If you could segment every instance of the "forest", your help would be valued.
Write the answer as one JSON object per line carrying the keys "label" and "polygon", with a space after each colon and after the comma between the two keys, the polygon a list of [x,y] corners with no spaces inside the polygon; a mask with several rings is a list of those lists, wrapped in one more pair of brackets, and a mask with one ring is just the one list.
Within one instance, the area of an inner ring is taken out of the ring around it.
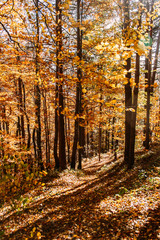
{"label": "forest", "polygon": [[129,240],[156,240],[160,239],[160,113],[160,0],[154,0],[6,0],[0,0],[0,7],[0,239],[5,240],[9,239],[26,240],[32,239],[79,240],[93,239],[98,240]]}

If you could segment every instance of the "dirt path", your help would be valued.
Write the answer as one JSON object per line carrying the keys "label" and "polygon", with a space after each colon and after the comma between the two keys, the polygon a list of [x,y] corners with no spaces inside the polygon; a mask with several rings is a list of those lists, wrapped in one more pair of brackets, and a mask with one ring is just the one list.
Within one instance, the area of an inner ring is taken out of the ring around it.
{"label": "dirt path", "polygon": [[[44,183],[38,188],[24,195],[23,198],[28,200],[24,206],[19,206],[19,209],[13,210],[6,206],[6,209],[3,208],[1,212],[2,218],[2,230],[5,234],[1,238],[6,240],[9,239],[56,239],[76,239],[154,239],[159,239],[160,230],[159,228],[159,197],[160,199],[158,176],[159,161],[157,160],[153,163],[150,158],[147,164],[137,164],[134,169],[128,172],[122,162],[121,158],[114,163],[111,154],[104,154],[100,163],[97,158],[84,162],[83,171],[66,171],[60,174],[59,178],[48,181]],[[155,181],[151,182],[152,177],[157,178],[157,184]],[[146,234],[146,228],[151,230]],[[147,178],[142,175],[147,173]]]}

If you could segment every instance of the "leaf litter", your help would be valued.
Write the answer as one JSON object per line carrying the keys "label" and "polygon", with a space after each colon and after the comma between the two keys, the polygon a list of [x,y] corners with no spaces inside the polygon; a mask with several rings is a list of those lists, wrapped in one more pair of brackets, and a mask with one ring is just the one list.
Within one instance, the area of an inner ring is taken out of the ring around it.
{"label": "leaf litter", "polygon": [[116,162],[111,153],[103,154],[100,163],[97,157],[85,160],[83,166],[83,170],[76,170],[78,171],[68,170],[58,174],[58,178],[49,177],[36,188],[21,196],[21,200],[16,200],[11,204],[7,203],[2,206],[0,210],[0,239],[4,240],[11,239],[50,239],[61,240],[70,239],[74,240],[93,239],[97,240],[114,239],[143,239],[160,239],[160,190],[160,163],[159,158],[160,150],[156,148],[151,155],[138,156],[134,169],[128,171],[123,162],[121,155]]}

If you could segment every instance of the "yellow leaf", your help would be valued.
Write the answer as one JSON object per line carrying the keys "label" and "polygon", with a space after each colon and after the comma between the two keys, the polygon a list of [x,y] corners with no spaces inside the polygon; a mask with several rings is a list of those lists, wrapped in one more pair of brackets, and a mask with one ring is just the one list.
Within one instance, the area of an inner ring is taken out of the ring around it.
{"label": "yellow leaf", "polygon": [[32,231],[34,233],[36,231],[36,227],[34,227]]}
{"label": "yellow leaf", "polygon": [[153,86],[154,86],[154,88],[158,87],[158,85],[156,81]]}
{"label": "yellow leaf", "polygon": [[127,108],[126,111],[136,112],[135,111],[135,109],[131,108]]}
{"label": "yellow leaf", "polygon": [[125,81],[123,83],[124,85],[128,84],[128,80],[126,78]]}
{"label": "yellow leaf", "polygon": [[85,93],[88,91],[86,89],[82,89],[82,92]]}
{"label": "yellow leaf", "polygon": [[115,88],[115,84],[111,84],[109,85],[113,88]]}
{"label": "yellow leaf", "polygon": [[98,45],[94,48],[97,50],[103,50],[103,46],[102,45]]}
{"label": "yellow leaf", "polygon": [[43,170],[42,173],[45,177],[47,174],[47,172]]}
{"label": "yellow leaf", "polygon": [[41,239],[41,233],[39,231],[37,234],[38,239]]}
{"label": "yellow leaf", "polygon": [[121,112],[119,113],[123,112],[123,108],[118,108],[118,112]]}
{"label": "yellow leaf", "polygon": [[29,175],[26,179],[26,181],[29,181],[30,177],[29,179]]}

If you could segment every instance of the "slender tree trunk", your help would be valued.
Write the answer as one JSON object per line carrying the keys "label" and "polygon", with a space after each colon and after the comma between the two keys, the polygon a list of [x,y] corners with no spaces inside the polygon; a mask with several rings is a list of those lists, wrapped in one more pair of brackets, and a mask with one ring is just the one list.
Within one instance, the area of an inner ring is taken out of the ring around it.
{"label": "slender tree trunk", "polygon": [[67,168],[66,161],[66,151],[65,146],[66,148],[65,143],[65,134],[64,121],[64,117],[63,112],[62,114],[64,108],[63,103],[64,99],[63,101],[63,89],[62,84],[60,84],[59,89],[59,156],[60,170],[63,170]]}
{"label": "slender tree trunk", "polygon": [[[77,150],[78,138],[79,131],[78,130],[78,117],[76,117],[75,121],[74,136],[73,147],[72,151],[71,164],[71,169],[75,169],[76,161],[76,154]],[[77,82],[76,93],[76,104],[75,115],[78,116],[79,110],[79,85]]]}
{"label": "slender tree trunk", "polygon": [[[19,143],[21,146],[21,141],[20,143],[21,139],[20,141],[21,131],[20,122],[20,118],[18,115],[17,119],[17,123],[16,134],[17,139],[19,136]],[[19,107],[19,96],[18,87],[18,83],[15,79],[15,88],[16,90],[15,91],[18,103],[17,102],[17,106],[18,112],[20,110]]]}
{"label": "slender tree trunk", "polygon": [[[126,78],[128,79],[128,83],[125,86],[125,146],[124,159],[130,169],[131,168],[130,157],[129,159],[130,143],[131,124],[131,111],[129,111],[129,109],[132,105],[132,90],[130,84],[131,73],[129,71],[131,68],[131,58],[128,58],[127,61],[126,69],[127,71]],[[126,42],[128,39],[128,33],[127,35],[130,25],[130,19],[129,12],[130,2],[129,0],[125,0],[123,1],[124,11],[124,37]]]}
{"label": "slender tree trunk", "polygon": [[20,127],[21,131],[22,143],[25,144],[25,135],[24,120],[24,111],[23,96],[23,83],[21,77],[19,77],[18,80],[18,86],[19,92],[18,90],[19,94],[18,92],[19,103],[20,117],[19,116]]}
{"label": "slender tree trunk", "polygon": [[[3,133],[1,136],[1,151],[2,149],[1,154],[1,158],[3,159],[5,154],[4,147],[4,138],[3,140],[4,136],[3,134],[5,134],[5,130],[4,125],[5,127],[4,122],[6,117],[5,112],[5,105],[2,105],[1,108],[1,113],[2,121],[0,123],[0,131],[4,132]],[[3,169],[3,173],[5,174],[5,169]]]}
{"label": "slender tree trunk", "polygon": [[[101,124],[101,120],[100,118],[99,128],[99,132],[98,136],[99,134],[98,138],[99,144],[98,148],[99,154],[99,162],[101,159],[101,153],[102,145],[101,147],[102,143],[102,131]],[[101,119],[102,111],[102,101],[101,103],[102,97],[102,86],[100,89],[100,102],[99,109],[100,117]]]}
{"label": "slender tree trunk", "polygon": [[37,151],[36,142],[36,138],[35,134],[36,130],[34,127],[32,135],[33,142],[34,152],[35,159],[37,159]]}
{"label": "slender tree trunk", "polygon": [[[58,108],[57,104],[58,94],[58,83],[56,83],[55,102],[55,130],[54,145],[54,153],[55,165],[55,169],[58,170],[59,168],[59,164],[58,149]],[[56,77],[58,80],[58,70],[57,68],[58,64],[56,67]],[[59,61],[58,59],[57,57],[57,61]]]}
{"label": "slender tree trunk", "polygon": [[[89,156],[89,132],[87,127],[86,140],[86,158],[90,157]],[[88,122],[87,125],[88,126]]]}
{"label": "slender tree trunk", "polygon": [[[81,66],[78,66],[77,72],[77,76],[79,84],[79,112],[80,116],[79,123],[79,148],[78,153],[79,151],[79,158],[78,156],[79,161],[78,165],[78,169],[82,169],[82,156],[84,152],[84,146],[85,142],[83,140],[83,136],[85,129],[84,131],[83,120],[81,117],[82,113],[83,113],[82,100],[83,95],[82,94],[82,70]],[[77,23],[79,23],[79,25],[77,28],[77,57],[78,55],[80,62],[82,59],[82,31],[80,28],[80,24],[82,24],[83,5],[83,4],[81,0],[77,0]]]}
{"label": "slender tree trunk", "polygon": [[[129,167],[132,167],[134,164],[134,158],[135,146],[136,128],[136,118],[137,114],[138,96],[139,87],[140,69],[140,57],[138,53],[136,53],[136,58],[135,75],[135,84],[133,92],[133,100],[132,104],[133,112],[131,112],[132,116],[131,121],[131,126],[130,143],[130,149],[129,153],[130,165]],[[138,31],[140,30],[141,26],[141,9],[139,9],[140,19],[139,17]]]}
{"label": "slender tree trunk", "polygon": [[114,137],[115,133],[114,135],[115,127],[114,128],[115,121],[115,117],[113,117],[112,122],[112,139],[111,143],[112,143],[111,149],[114,150],[114,139],[115,135]]}
{"label": "slender tree trunk", "polygon": [[92,130],[90,133],[90,142],[89,140],[90,144],[90,156],[92,157],[94,154],[94,134]]}
{"label": "slender tree trunk", "polygon": [[[84,147],[82,138],[83,136],[84,127],[82,126],[83,122],[83,121],[80,117],[79,121],[79,142],[78,157],[78,169],[82,169],[82,158]],[[81,81],[80,83],[79,90],[80,90],[79,92],[80,96],[79,107],[80,116],[81,116],[82,112],[82,90]],[[81,71],[80,78],[82,78],[82,73]]]}
{"label": "slender tree trunk", "polygon": [[[58,90],[59,90],[58,86],[58,82],[56,80],[55,97],[55,128],[54,145],[54,152],[55,166],[55,170],[59,170],[59,165],[58,148],[58,117]],[[60,1],[56,0],[56,78],[58,81],[59,75],[59,57],[58,59],[59,51],[59,5],[58,7],[59,2]]]}
{"label": "slender tree trunk", "polygon": [[134,164],[134,158],[135,144],[136,128],[136,119],[137,113],[138,97],[138,88],[140,72],[140,57],[137,52],[136,55],[136,65],[135,80],[136,86],[134,88],[134,93],[133,91],[134,97],[133,108],[134,112],[132,112],[131,129],[131,134],[130,138],[131,136],[130,145],[130,162],[131,168]]}
{"label": "slender tree trunk", "polygon": [[69,117],[67,122],[68,124],[68,137],[67,141],[68,149],[68,163],[70,163],[70,141],[71,143],[70,138],[71,131],[70,126],[70,120]]}
{"label": "slender tree trunk", "polygon": [[48,122],[48,115],[47,108],[46,95],[46,91],[44,88],[44,98],[43,102],[44,116],[45,133],[46,145],[46,163],[47,169],[49,169],[50,159],[50,136]]}
{"label": "slender tree trunk", "polygon": [[22,83],[23,93],[23,103],[24,107],[23,105],[24,109],[24,112],[26,117],[27,123],[27,131],[28,135],[27,144],[27,148],[29,151],[31,144],[31,138],[30,125],[29,116],[28,118],[26,107],[26,96],[24,83]]}
{"label": "slender tree trunk", "polygon": [[153,69],[152,78],[151,82],[152,82],[151,92],[153,92],[153,86],[155,82],[155,79],[157,70],[158,58],[159,54],[160,42],[160,29],[159,31],[159,35],[158,36],[156,50],[155,55],[155,59]]}
{"label": "slender tree trunk", "polygon": [[35,126],[36,132],[37,152],[37,154],[38,166],[41,171],[44,170],[44,167],[42,159],[41,139],[41,93],[39,84],[40,74],[40,70],[39,55],[40,51],[39,53],[39,0],[36,0],[35,5],[36,3],[36,47],[35,45],[36,51],[35,61],[36,75],[36,82],[34,87],[35,99],[35,118],[36,118],[35,122],[36,128]]}
{"label": "slender tree trunk", "polygon": [[[147,96],[146,117],[146,127],[145,134],[146,132],[145,144],[145,148],[148,149],[150,148],[150,104],[151,88],[151,72],[152,58],[152,46],[150,46],[151,48],[149,51],[148,62],[148,77]],[[151,24],[149,32],[149,36],[151,40],[152,38],[152,24],[153,22],[151,17]],[[154,0],[152,0],[151,7],[151,12],[153,12],[153,8]],[[149,3],[148,4],[149,6]]]}
{"label": "slender tree trunk", "polygon": [[70,119],[67,117],[65,117],[65,128],[66,136],[67,150],[67,160],[70,165],[70,133],[71,135],[70,128]]}
{"label": "slender tree trunk", "polygon": [[109,149],[109,131],[107,129],[105,132],[105,149],[108,153]]}
{"label": "slender tree trunk", "polygon": [[[81,165],[82,154],[83,150],[82,151],[83,146],[82,139],[82,129],[83,127],[81,126],[82,122],[82,119],[78,118],[80,117],[78,116],[82,114],[82,88],[81,84],[82,78],[82,71],[80,66],[78,66],[77,69],[77,76],[78,80],[76,90],[76,108],[75,113],[78,117],[75,121],[75,125],[74,140],[72,153],[71,166],[72,169],[75,169],[76,155],[77,150],[77,146],[79,143],[78,150],[78,158],[79,164],[78,162],[78,167],[80,170],[82,166]],[[82,30],[81,32],[80,27],[79,25],[77,28],[77,55],[79,58],[79,60],[82,60]],[[81,0],[77,0],[77,22],[80,26],[81,19],[80,9]]]}
{"label": "slender tree trunk", "polygon": [[[59,110],[58,123],[59,141],[59,169],[62,170],[66,169],[66,160],[65,137],[64,118],[63,109],[64,111],[64,105],[63,86],[63,64],[62,60],[60,60],[57,62],[58,66],[57,65],[58,73],[59,85],[58,92]],[[58,46],[57,51],[58,58],[62,58],[62,46],[63,48],[62,39],[62,4],[61,0],[56,0],[56,11],[58,23],[57,29],[58,39]]]}

